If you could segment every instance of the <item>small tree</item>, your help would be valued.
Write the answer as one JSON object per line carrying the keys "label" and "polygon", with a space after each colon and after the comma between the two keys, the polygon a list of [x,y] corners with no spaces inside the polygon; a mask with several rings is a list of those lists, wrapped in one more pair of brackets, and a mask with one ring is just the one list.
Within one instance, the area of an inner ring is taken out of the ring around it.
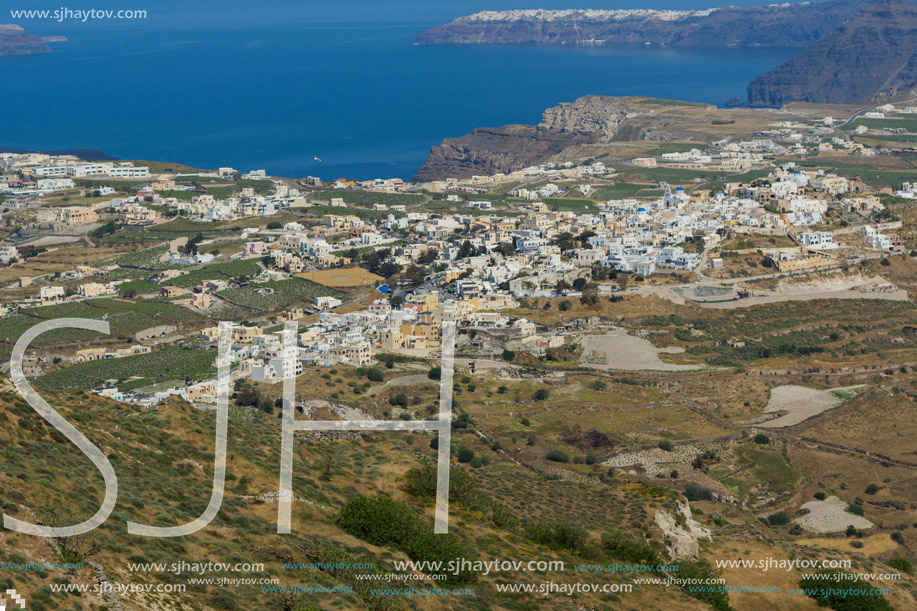
{"label": "small tree", "polygon": [[502,353],[502,357],[504,361],[511,362],[515,359],[516,355],[514,351],[508,349],[504,349]]}
{"label": "small tree", "polygon": [[533,395],[533,399],[536,401],[544,401],[548,399],[549,395],[549,391],[546,389],[537,389]]}
{"label": "small tree", "polygon": [[466,447],[462,447],[458,453],[457,458],[460,463],[468,463],[472,461],[475,457],[474,451]]}

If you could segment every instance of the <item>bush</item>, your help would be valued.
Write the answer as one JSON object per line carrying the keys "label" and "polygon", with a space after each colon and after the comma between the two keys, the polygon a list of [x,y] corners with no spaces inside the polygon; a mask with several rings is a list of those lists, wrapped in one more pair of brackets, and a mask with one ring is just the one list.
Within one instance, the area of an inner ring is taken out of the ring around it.
{"label": "bush", "polygon": [[787,514],[781,510],[776,513],[769,515],[767,519],[768,523],[772,526],[779,526],[787,524],[789,522],[789,518]]}
{"label": "bush", "polygon": [[508,387],[504,385],[498,387],[497,392],[499,394],[506,394],[508,391]]}
{"label": "bush", "polygon": [[669,452],[673,451],[674,447],[672,443],[672,442],[666,440],[658,442],[658,446],[659,448],[667,452]]}
{"label": "bush", "polygon": [[914,570],[913,564],[909,559],[896,555],[889,558],[886,562],[886,564],[902,573],[909,574],[907,575],[913,574]]}
{"label": "bush", "polygon": [[404,393],[399,393],[399,394],[389,399],[390,405],[396,406],[404,408],[408,406],[408,398]]}
{"label": "bush", "polygon": [[527,418],[523,418],[520,420],[520,424],[527,427],[530,426],[530,422]]}
{"label": "bush", "polygon": [[597,458],[594,454],[590,454],[585,457],[585,464],[589,465],[593,465],[596,462]]}
{"label": "bush", "polygon": [[562,451],[556,450],[552,450],[547,453],[546,458],[551,461],[563,463],[568,463],[570,459],[568,455]]}
{"label": "bush", "polygon": [[462,447],[459,451],[457,455],[457,460],[461,463],[469,463],[476,457],[472,449],[466,447]]}
{"label": "bush", "polygon": [[384,376],[382,372],[378,369],[373,368],[368,370],[366,374],[369,381],[376,382],[384,382]]}
{"label": "bush", "polygon": [[847,510],[848,512],[856,515],[863,516],[864,512],[862,505],[858,504],[851,504]]}
{"label": "bush", "polygon": [[636,538],[625,532],[616,530],[611,530],[601,535],[601,549],[614,559],[624,561],[642,564],[654,564],[660,562],[656,550],[649,544]]}
{"label": "bush", "polygon": [[429,379],[434,380],[441,380],[441,366],[435,366],[430,369],[427,374]]}
{"label": "bush", "polygon": [[533,395],[533,399],[536,401],[543,401],[548,399],[549,395],[549,391],[546,389],[537,389]]}
{"label": "bush", "polygon": [[753,439],[754,443],[763,445],[767,444],[771,441],[768,436],[762,433],[760,433],[755,435]]}
{"label": "bush", "polygon": [[[360,497],[347,502],[335,521],[343,530],[374,545],[392,547],[403,552],[411,559],[418,562],[446,562],[459,558],[473,559],[472,551],[459,542],[453,535],[445,534],[434,535],[432,525],[406,505],[384,496]],[[457,575],[449,574],[443,582],[452,586],[474,582],[477,575],[469,570],[459,570]]]}
{"label": "bush", "polygon": [[511,362],[516,358],[516,352],[506,349],[504,349],[502,353],[502,357],[504,361]]}
{"label": "bush", "polygon": [[711,490],[698,484],[691,483],[687,485],[684,493],[686,498],[690,501],[707,501],[713,499],[713,494]]}
{"label": "bush", "polygon": [[817,492],[813,495],[815,499],[820,500],[825,500],[827,495],[823,492]]}
{"label": "bush", "polygon": [[[404,490],[409,494],[416,497],[429,500],[435,499],[437,482],[437,465],[430,463],[419,467],[410,469],[405,475],[405,481]],[[474,510],[475,486],[472,476],[463,469],[456,467],[450,467],[449,494],[450,501]]]}
{"label": "bush", "polygon": [[[705,561],[699,560],[695,561],[679,561],[678,579],[699,580],[702,584],[706,580],[719,578],[719,573],[712,565]],[[731,611],[728,594],[723,590],[718,589],[710,591],[695,587],[694,591],[686,589],[686,593],[720,611]]]}
{"label": "bush", "polygon": [[879,590],[845,573],[834,571],[824,570],[817,573],[808,575],[799,581],[799,587],[805,590],[807,594],[817,602],[819,606],[824,606],[840,611],[893,611],[893,608],[881,594]]}
{"label": "bush", "polygon": [[867,494],[873,495],[875,494],[879,491],[879,487],[875,484],[870,484],[863,490]]}
{"label": "bush", "polygon": [[588,537],[588,531],[579,525],[565,524],[544,525],[537,523],[525,525],[526,535],[536,542],[554,549],[564,549],[582,553],[586,548]]}

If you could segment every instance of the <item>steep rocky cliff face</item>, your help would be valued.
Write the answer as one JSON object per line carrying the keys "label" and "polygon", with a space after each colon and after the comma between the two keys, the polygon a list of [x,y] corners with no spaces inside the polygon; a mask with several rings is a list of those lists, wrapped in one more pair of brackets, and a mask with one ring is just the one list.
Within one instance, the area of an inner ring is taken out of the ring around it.
{"label": "steep rocky cliff face", "polygon": [[429,29],[417,36],[414,45],[470,43],[499,44],[525,43],[554,44],[600,43],[609,44],[644,44],[717,47],[804,47],[840,25],[864,5],[875,0],[828,0],[823,2],[795,4],[774,4],[766,6],[729,7],[699,11],[655,11],[643,9],[618,11],[580,10],[546,11],[541,10],[485,12],[459,18],[450,23]]}
{"label": "steep rocky cliff face", "polygon": [[426,161],[414,178],[418,183],[450,177],[460,178],[514,171],[546,160],[572,146],[612,140],[626,117],[624,107],[612,98],[605,96],[587,96],[570,103],[564,103],[545,111],[540,125],[510,125],[494,128],[479,128],[460,138],[448,138],[432,149]]}
{"label": "steep rocky cliff face", "polygon": [[748,88],[748,104],[754,106],[778,106],[795,101],[822,103],[856,103],[878,96],[891,94],[917,86],[917,6],[911,1],[894,0],[866,7],[852,19],[817,41],[776,69],[755,79]]}
{"label": "steep rocky cliff face", "polygon": [[50,48],[41,37],[30,34],[20,27],[15,25],[6,25],[0,24],[0,56],[7,55],[21,55],[47,53],[51,52]]}

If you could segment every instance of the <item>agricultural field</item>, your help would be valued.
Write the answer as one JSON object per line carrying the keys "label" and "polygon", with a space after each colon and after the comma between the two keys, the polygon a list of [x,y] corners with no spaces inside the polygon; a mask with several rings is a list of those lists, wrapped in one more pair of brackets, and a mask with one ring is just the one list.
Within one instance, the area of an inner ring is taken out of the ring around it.
{"label": "agricultural field", "polygon": [[263,270],[256,259],[210,263],[200,267],[183,267],[189,272],[168,281],[167,285],[189,288],[210,280],[230,280],[244,276],[251,278]]}
{"label": "agricultural field", "polygon": [[110,379],[118,380],[118,390],[127,391],[156,384],[163,389],[168,388],[170,383],[184,384],[185,380],[210,378],[216,375],[215,366],[216,350],[194,349],[186,349],[174,347],[168,347],[149,353],[113,359],[105,359],[66,366],[45,374],[37,379],[37,383],[40,387],[57,391],[75,390],[97,386]]}
{"label": "agricultural field", "polygon": [[205,321],[203,317],[185,308],[168,303],[154,300],[142,301],[130,301],[114,299],[95,299],[86,301],[29,309],[17,314],[0,318],[0,356],[9,356],[16,338],[42,320],[67,317],[74,318],[106,319],[112,331],[108,337],[94,332],[75,329],[63,329],[51,331],[36,338],[32,345],[42,353],[57,353],[63,350],[76,350],[85,347],[133,343],[133,336],[137,331],[161,325],[172,325],[188,329],[201,327]]}
{"label": "agricultural field", "polygon": [[328,287],[336,288],[359,287],[373,287],[376,283],[384,281],[382,277],[372,273],[365,269],[360,267],[348,267],[346,268],[340,268],[319,270],[297,274],[294,276]]}
{"label": "agricultural field", "polygon": [[544,198],[543,201],[550,209],[560,211],[567,211],[582,212],[596,209],[594,202],[586,199],[564,198]]}
{"label": "agricultural field", "polygon": [[[346,299],[346,293],[299,278],[293,278],[288,280],[266,282],[252,285],[248,287],[224,290],[215,295],[224,300],[224,304],[211,310],[210,316],[222,320],[235,320],[277,312],[296,304],[314,304],[315,297],[324,296],[332,296]],[[271,294],[260,295],[254,292],[259,289],[273,289]]]}
{"label": "agricultural field", "polygon": [[364,206],[375,204],[398,205],[415,205],[424,202],[424,196],[417,194],[383,193],[351,189],[333,190],[326,190],[316,191],[311,194],[313,201],[328,202],[334,198],[342,198],[345,203]]}
{"label": "agricultural field", "polygon": [[20,261],[8,266],[0,266],[0,284],[12,283],[22,276],[33,277],[44,275],[49,275],[73,269],[75,260],[82,264],[89,265],[99,264],[126,251],[125,247],[117,246],[90,248],[85,245],[54,248],[24,261]]}

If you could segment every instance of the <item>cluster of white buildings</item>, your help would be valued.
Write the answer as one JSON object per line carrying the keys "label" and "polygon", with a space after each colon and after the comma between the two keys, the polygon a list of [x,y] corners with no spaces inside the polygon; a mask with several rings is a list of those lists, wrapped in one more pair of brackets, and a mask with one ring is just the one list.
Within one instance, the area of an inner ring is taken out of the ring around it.
{"label": "cluster of white buildings", "polygon": [[41,178],[62,177],[76,178],[99,177],[126,179],[141,179],[150,177],[149,167],[143,166],[135,166],[130,162],[102,163],[85,162],[61,165],[45,165],[32,168],[31,172],[32,176]]}

